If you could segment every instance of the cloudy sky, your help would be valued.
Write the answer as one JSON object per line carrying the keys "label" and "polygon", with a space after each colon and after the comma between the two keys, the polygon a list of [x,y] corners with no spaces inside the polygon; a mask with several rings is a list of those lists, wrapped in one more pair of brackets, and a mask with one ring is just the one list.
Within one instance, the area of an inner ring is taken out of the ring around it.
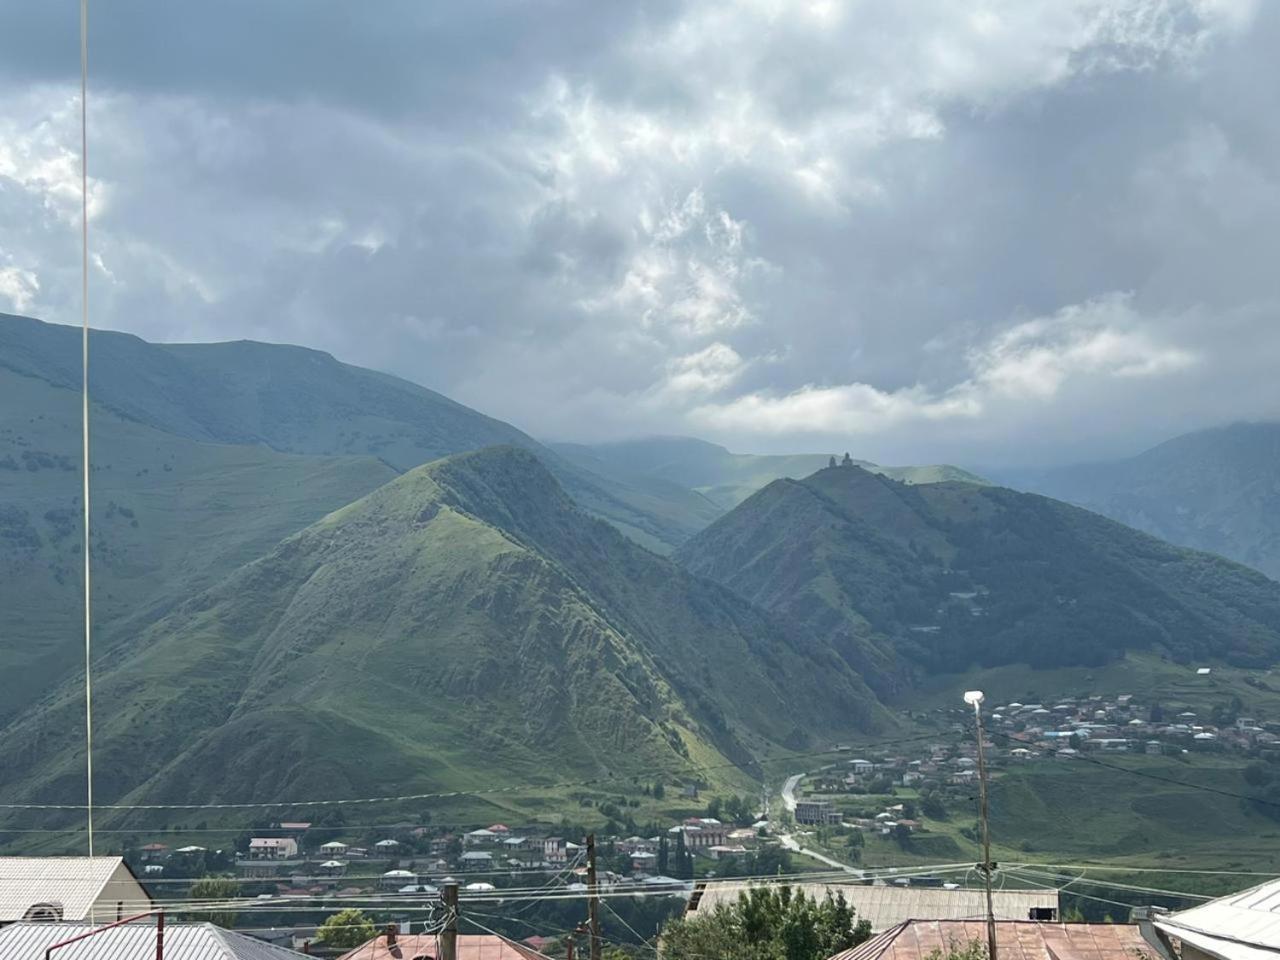
{"label": "cloudy sky", "polygon": [[[204,4],[119,0],[92,6],[90,115],[94,324],[162,340],[261,339],[301,343],[411,378],[546,438],[595,439],[660,432],[702,435],[744,450],[850,449],[867,459],[998,465],[1072,461],[1136,450],[1182,430],[1235,419],[1280,416],[1280,110],[1280,4],[1237,0],[719,0],[227,1]],[[73,1],[0,0],[0,310],[78,322],[78,12]]]}

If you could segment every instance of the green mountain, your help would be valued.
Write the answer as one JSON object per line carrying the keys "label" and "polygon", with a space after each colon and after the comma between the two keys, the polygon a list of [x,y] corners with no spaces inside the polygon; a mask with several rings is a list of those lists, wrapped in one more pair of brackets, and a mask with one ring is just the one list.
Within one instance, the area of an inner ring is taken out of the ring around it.
{"label": "green mountain", "polygon": [[[94,430],[93,510],[95,623],[99,650],[105,652],[182,600],[271,548],[281,539],[396,476],[394,469],[373,457],[308,457],[278,453],[268,448],[203,442],[170,434],[95,406],[91,414]],[[77,665],[83,641],[79,395],[0,365],[0,543],[0,723],[43,694]]]}
{"label": "green mountain", "polygon": [[1274,579],[1280,579],[1280,423],[1243,423],[1181,435],[1129,459],[1068,467],[1020,479],[1026,488],[1075,503],[1176,544],[1213,552],[1261,570]]}
{"label": "green mountain", "polygon": [[[95,626],[99,648],[106,651],[185,599],[324,515],[366,494],[407,469],[451,453],[507,442],[537,451],[579,502],[651,548],[665,552],[719,514],[705,499],[676,485],[598,477],[556,456],[516,429],[406,381],[340,363],[326,354],[302,348],[245,342],[201,345],[156,345],[122,333],[92,333],[91,397],[95,578]],[[74,328],[0,314],[0,610],[0,721],[9,718],[75,668],[81,640],[80,333]]]}
{"label": "green mountain", "polygon": [[801,481],[775,481],[679,549],[678,558],[686,566],[822,638],[879,691],[892,691],[919,671],[952,671],[1010,663],[1050,666],[1108,663],[1130,650],[1154,649],[1180,661],[1219,658],[1236,664],[1261,665],[1280,659],[1280,585],[1249,569],[1211,555],[1174,547],[1090,512],[1045,498],[997,487],[952,482],[911,486],[855,467],[826,468]]}
{"label": "green mountain", "polygon": [[[775,479],[806,476],[828,465],[831,454],[754,455],[733,453],[721,446],[690,437],[653,437],[643,439],[590,445],[563,443],[548,444],[567,459],[598,474],[629,479],[642,478],[676,484],[701,494],[723,511],[732,508]],[[986,483],[982,478],[950,465],[887,467],[855,459],[854,464],[867,470],[910,483],[932,483],[950,480]]]}
{"label": "green mountain", "polygon": [[[187,599],[99,665],[95,694],[97,788],[102,802],[216,800],[484,788],[622,771],[651,776],[658,770],[726,782],[724,764],[892,723],[848,663],[714,584],[696,578],[580,510],[532,452],[504,446],[455,456],[413,470],[293,535],[212,587]],[[82,788],[81,691],[74,681],[0,730],[0,761],[9,800],[75,796]]]}

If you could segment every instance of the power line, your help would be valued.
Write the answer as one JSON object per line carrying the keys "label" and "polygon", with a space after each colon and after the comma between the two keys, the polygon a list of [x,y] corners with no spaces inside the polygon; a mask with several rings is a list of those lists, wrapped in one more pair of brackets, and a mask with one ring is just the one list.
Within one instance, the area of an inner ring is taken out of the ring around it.
{"label": "power line", "polygon": [[1111,770],[1154,781],[1185,788],[1280,809],[1280,802],[1201,784],[1193,783],[1154,773],[1107,762],[1081,753],[1068,754],[1054,749],[1035,748],[1034,742],[1029,739],[1002,733],[995,733],[991,735],[997,737],[1039,750],[1041,756],[1052,757],[1062,757],[1080,762],[1088,763]]}

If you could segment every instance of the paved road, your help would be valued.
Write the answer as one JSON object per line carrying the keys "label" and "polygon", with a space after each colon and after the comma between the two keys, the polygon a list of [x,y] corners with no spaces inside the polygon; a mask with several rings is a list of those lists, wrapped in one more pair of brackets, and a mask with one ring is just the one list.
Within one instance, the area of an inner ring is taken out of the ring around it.
{"label": "paved road", "polygon": [[[856,876],[863,876],[862,870],[833,859],[822,853],[802,846],[792,834],[779,833],[778,837],[784,848],[813,858],[824,864]],[[788,777],[780,790],[784,807],[793,814],[796,806],[795,791],[804,774],[800,773]]]}
{"label": "paved road", "polygon": [[781,794],[784,806],[787,811],[794,813],[796,806],[795,790],[800,780],[804,777],[803,773],[788,776],[781,789]]}

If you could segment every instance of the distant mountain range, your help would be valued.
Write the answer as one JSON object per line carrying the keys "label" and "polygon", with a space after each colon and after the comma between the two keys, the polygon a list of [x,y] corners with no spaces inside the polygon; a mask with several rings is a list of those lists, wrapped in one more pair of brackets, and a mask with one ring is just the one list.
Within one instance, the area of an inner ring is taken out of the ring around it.
{"label": "distant mountain range", "polygon": [[[833,454],[754,455],[733,453],[721,446],[690,437],[652,437],[644,439],[595,444],[549,443],[550,447],[567,459],[598,474],[623,478],[643,477],[674,483],[699,493],[724,510],[732,508],[775,479],[804,477],[828,465]],[[950,465],[888,467],[854,459],[855,464],[867,470],[910,483],[931,483],[946,480],[986,483],[981,477]]]}
{"label": "distant mountain range", "polygon": [[1018,486],[1075,503],[1173,543],[1215,553],[1249,565],[1280,580],[1280,423],[1239,423],[1185,434],[1128,459],[1068,467],[1008,478]]}
{"label": "distant mountain range", "polygon": [[[952,467],[826,467],[830,455],[755,458],[682,437],[593,446],[549,445],[421,387],[301,348],[250,343],[162,346],[119,334],[93,334],[95,636],[100,800],[167,800],[367,794],[374,782],[409,792],[631,772],[743,783],[757,758],[896,726],[883,702],[928,674],[982,664],[1105,664],[1128,649],[1155,649],[1181,661],[1219,658],[1250,666],[1280,660],[1280,583],[1217,557],[1177,548],[1081,509],[991,485]],[[82,784],[78,331],[21,318],[0,317],[0,764],[6,801],[79,798]]]}

